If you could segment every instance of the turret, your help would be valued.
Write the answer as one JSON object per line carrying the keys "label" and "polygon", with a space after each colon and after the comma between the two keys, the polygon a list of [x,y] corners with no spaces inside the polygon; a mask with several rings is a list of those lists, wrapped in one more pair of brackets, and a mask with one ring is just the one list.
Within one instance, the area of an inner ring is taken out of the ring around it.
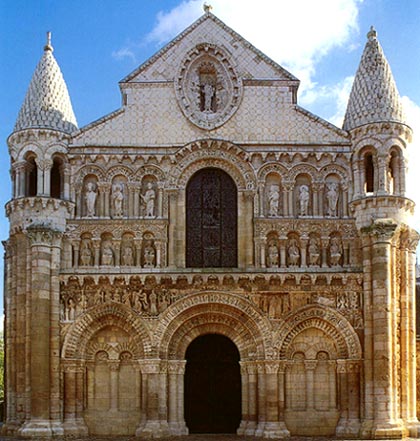
{"label": "turret", "polygon": [[[45,219],[58,222],[57,227],[64,228],[63,222],[73,209],[72,204],[53,202],[56,200],[69,201],[70,197],[69,184],[69,170],[67,158],[67,148],[68,140],[72,134],[78,130],[77,124],[66,85],[59,67],[54,57],[51,42],[51,34],[48,33],[43,55],[36,68],[32,78],[12,134],[8,137],[9,152],[11,156],[12,200],[7,206],[7,213],[10,218],[12,227],[26,228],[24,216],[19,215],[14,219],[13,214],[15,206],[31,208],[35,216],[27,214],[32,222],[41,222]],[[30,198],[36,198],[31,201],[27,207],[24,201]],[[25,198],[22,203],[16,204],[17,199]],[[40,203],[43,210],[37,210]],[[57,216],[51,216],[52,212],[56,212]],[[47,204],[51,209],[46,210]]]}
{"label": "turret", "polygon": [[412,214],[414,203],[406,198],[407,147],[411,140],[412,133],[406,122],[400,97],[389,65],[377,37],[377,33],[372,27],[367,36],[368,38],[352,88],[344,121],[343,128],[350,132],[353,146],[352,162],[354,182],[352,205],[359,227],[367,226],[376,218],[392,218],[396,221],[406,223]]}

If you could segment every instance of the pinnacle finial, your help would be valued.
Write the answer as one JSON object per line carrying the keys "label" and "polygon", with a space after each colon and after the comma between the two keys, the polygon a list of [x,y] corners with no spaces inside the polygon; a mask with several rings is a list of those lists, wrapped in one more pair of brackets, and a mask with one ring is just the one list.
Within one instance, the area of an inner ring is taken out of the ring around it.
{"label": "pinnacle finial", "polygon": [[51,44],[51,33],[49,30],[46,35],[47,35],[47,42],[45,46],[44,47],[44,51],[49,51],[53,52],[53,48]]}
{"label": "pinnacle finial", "polygon": [[374,39],[375,41],[377,37],[377,33],[374,27],[375,26],[371,26],[370,30],[367,35],[368,40],[373,41]]}
{"label": "pinnacle finial", "polygon": [[213,8],[212,7],[211,5],[205,2],[203,5],[204,12],[207,14],[209,14]]}

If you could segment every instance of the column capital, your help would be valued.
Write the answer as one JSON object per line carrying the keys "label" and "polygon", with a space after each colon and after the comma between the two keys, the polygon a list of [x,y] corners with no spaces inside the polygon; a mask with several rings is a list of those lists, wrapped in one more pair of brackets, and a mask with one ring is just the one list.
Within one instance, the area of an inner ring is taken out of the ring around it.
{"label": "column capital", "polygon": [[169,374],[184,374],[185,372],[186,361],[184,360],[169,360],[167,365],[167,369]]}
{"label": "column capital", "polygon": [[398,224],[391,218],[386,218],[382,219],[378,219],[374,220],[370,226],[362,228],[361,233],[370,236],[374,242],[379,243],[387,243],[391,242],[398,227]]}
{"label": "column capital", "polygon": [[420,236],[416,231],[410,228],[406,228],[401,232],[400,241],[400,245],[402,249],[411,252],[415,253],[419,242]]}
{"label": "column capital", "polygon": [[161,372],[161,360],[141,360],[140,359],[139,364],[141,368],[141,372],[144,374],[157,374]]}
{"label": "column capital", "polygon": [[28,227],[27,232],[27,237],[29,238],[31,246],[43,245],[48,246],[59,246],[63,236],[63,232],[56,230],[50,229],[48,226],[38,225]]}

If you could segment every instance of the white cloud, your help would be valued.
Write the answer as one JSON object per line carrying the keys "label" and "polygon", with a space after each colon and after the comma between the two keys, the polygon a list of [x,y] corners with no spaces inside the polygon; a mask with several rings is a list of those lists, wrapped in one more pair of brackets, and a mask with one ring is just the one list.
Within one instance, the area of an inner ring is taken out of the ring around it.
{"label": "white cloud", "polygon": [[420,164],[420,106],[415,103],[408,97],[404,96],[402,98],[404,109],[406,113],[408,123],[413,130],[413,140],[408,149],[408,155],[409,161],[408,165],[407,188],[407,196],[415,201],[418,208],[415,212],[414,225],[420,232],[420,204],[418,188],[419,186],[419,171],[418,164]]}
{"label": "white cloud", "polygon": [[118,60],[121,60],[127,58],[131,60],[131,61],[135,63],[137,62],[135,54],[133,50],[128,47],[123,47],[117,51],[113,51],[112,53],[112,57]]}
{"label": "white cloud", "polygon": [[[353,48],[352,35],[358,32],[358,7],[362,0],[325,0],[318,2],[311,0],[296,0],[292,2],[273,0],[261,0],[257,3],[253,0],[211,0],[214,14],[270,57],[290,71],[301,80],[301,94],[313,88],[312,78],[318,61],[336,47],[347,45],[349,50]],[[154,42],[160,45],[168,41],[188,26],[203,13],[203,0],[186,0],[168,12],[158,12],[156,25],[146,38],[147,42]]]}

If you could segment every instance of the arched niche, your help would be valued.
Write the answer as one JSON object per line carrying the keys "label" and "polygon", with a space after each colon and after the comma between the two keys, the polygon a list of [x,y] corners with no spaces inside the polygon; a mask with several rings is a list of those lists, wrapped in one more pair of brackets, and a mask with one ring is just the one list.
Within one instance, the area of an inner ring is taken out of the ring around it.
{"label": "arched niche", "polygon": [[125,217],[128,215],[128,198],[127,177],[121,174],[113,177],[111,184],[110,191],[110,209],[111,217],[117,219]]}
{"label": "arched niche", "polygon": [[312,183],[310,175],[302,173],[296,176],[294,191],[294,197],[295,205],[294,203],[295,214],[302,217],[309,216],[313,215],[313,190]]}

